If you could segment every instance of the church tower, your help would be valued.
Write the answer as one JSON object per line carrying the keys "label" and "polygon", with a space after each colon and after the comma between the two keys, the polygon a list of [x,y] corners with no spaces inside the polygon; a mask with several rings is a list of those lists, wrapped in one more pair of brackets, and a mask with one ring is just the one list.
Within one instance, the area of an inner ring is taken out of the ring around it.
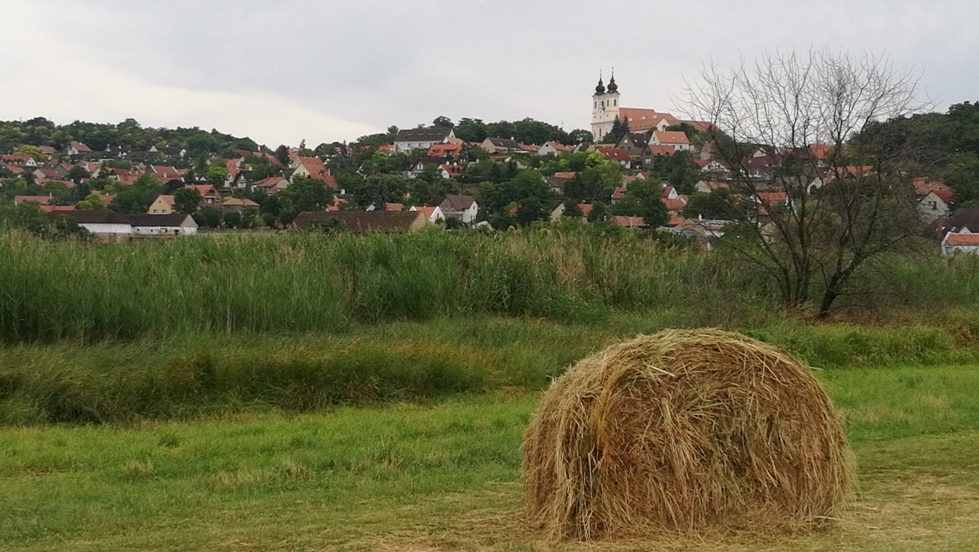
{"label": "church tower", "polygon": [[592,135],[596,143],[603,139],[611,132],[614,120],[619,116],[619,93],[614,78],[614,70],[607,88],[604,85],[601,75],[593,97]]}

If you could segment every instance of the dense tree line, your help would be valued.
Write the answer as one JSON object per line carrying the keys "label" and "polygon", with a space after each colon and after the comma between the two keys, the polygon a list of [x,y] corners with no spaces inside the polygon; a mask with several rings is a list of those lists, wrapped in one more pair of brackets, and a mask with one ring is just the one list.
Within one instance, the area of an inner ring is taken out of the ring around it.
{"label": "dense tree line", "polygon": [[886,140],[888,148],[910,151],[908,162],[913,170],[926,176],[941,177],[955,192],[959,206],[979,206],[979,102],[966,102],[951,106],[946,113],[925,113],[893,118],[883,122],[872,122],[863,133],[866,139]]}
{"label": "dense tree line", "polygon": [[249,138],[240,138],[213,130],[207,132],[196,127],[171,129],[144,127],[131,118],[117,124],[94,123],[78,121],[65,125],[57,125],[42,116],[24,121],[0,121],[0,152],[7,153],[22,145],[51,146],[61,151],[72,141],[82,142],[95,151],[104,151],[108,149],[120,149],[124,151],[146,151],[155,146],[167,146],[186,149],[191,158],[209,154],[216,154],[230,157],[235,149],[257,151],[259,146]]}

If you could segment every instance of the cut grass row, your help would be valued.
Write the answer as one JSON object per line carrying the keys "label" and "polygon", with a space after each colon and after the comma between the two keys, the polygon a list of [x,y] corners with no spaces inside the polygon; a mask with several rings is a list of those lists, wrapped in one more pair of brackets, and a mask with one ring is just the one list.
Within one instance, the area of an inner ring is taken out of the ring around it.
{"label": "cut grass row", "polygon": [[[74,427],[9,428],[0,433],[0,490],[4,497],[4,515],[0,517],[0,549],[14,551],[71,550],[228,550],[246,548],[264,550],[596,550],[683,550],[690,542],[630,543],[598,546],[550,545],[522,523],[519,442],[539,396],[535,392],[460,398],[424,404],[401,403],[380,407],[344,407],[313,415],[253,414],[187,422]],[[860,485],[857,497],[841,523],[822,533],[803,537],[732,535],[710,537],[697,545],[713,550],[970,550],[979,540],[979,407],[973,399],[979,373],[973,366],[923,366],[822,371],[817,375],[848,419],[847,431],[858,458]]]}

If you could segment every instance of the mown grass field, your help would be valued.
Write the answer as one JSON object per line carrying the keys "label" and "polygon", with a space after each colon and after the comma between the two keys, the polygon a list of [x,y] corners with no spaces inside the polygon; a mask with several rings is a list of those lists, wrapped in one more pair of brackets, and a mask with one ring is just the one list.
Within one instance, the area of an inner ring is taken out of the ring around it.
{"label": "mown grass field", "polygon": [[[765,281],[716,257],[624,236],[615,240],[550,230],[522,234],[375,236],[272,235],[125,244],[45,243],[0,230],[0,550],[383,550],[728,550],[979,550],[979,345],[979,279],[973,258],[904,260],[881,266],[889,291],[867,312],[856,309],[830,323],[813,323],[804,312],[780,313]],[[522,522],[519,443],[542,390],[564,367],[616,340],[673,326],[733,329],[780,346],[809,364],[843,413],[859,465],[860,486],[846,516],[817,535],[708,535],[643,542],[576,544],[548,542]]]}
{"label": "mown grass field", "polygon": [[695,547],[712,550],[972,550],[979,545],[979,404],[975,399],[979,370],[972,366],[862,368],[819,372],[819,378],[848,419],[848,434],[859,461],[859,490],[845,518],[821,532],[809,536],[715,535],[647,542],[575,544],[547,542],[522,522],[518,443],[539,396],[536,392],[497,393],[418,404],[401,403],[371,407],[346,407],[303,415],[268,413],[218,417],[193,421],[94,426],[49,426],[5,429],[0,435],[0,488],[5,500],[0,522],[0,550],[673,550]]}

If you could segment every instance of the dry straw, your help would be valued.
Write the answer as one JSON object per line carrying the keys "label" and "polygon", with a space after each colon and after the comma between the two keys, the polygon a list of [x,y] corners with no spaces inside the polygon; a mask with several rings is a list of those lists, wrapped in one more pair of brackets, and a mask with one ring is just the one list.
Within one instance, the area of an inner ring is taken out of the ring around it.
{"label": "dry straw", "polygon": [[614,345],[577,363],[551,385],[524,436],[522,470],[530,520],[557,538],[586,539],[736,529],[767,531],[800,530],[837,515],[854,479],[854,464],[836,412],[810,371],[780,349],[735,333],[712,330],[669,330]]}

